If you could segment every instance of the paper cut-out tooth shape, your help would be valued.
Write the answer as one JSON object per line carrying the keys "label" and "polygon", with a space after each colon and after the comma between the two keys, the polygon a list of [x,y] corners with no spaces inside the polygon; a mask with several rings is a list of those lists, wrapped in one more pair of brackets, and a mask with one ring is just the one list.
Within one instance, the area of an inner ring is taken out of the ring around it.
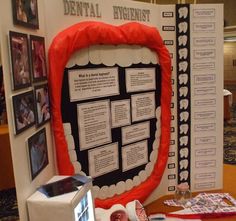
{"label": "paper cut-out tooth shape", "polygon": [[75,145],[73,136],[71,135],[66,135],[65,137],[66,139],[68,150],[74,150],[75,149]]}
{"label": "paper cut-out tooth shape", "polygon": [[106,186],[102,186],[100,189],[98,195],[99,193],[98,197],[101,199],[106,199],[108,196],[109,191],[109,187],[105,185]]}
{"label": "paper cut-out tooth shape", "polygon": [[188,133],[189,125],[187,124],[181,124],[180,127],[180,134],[187,134]]}
{"label": "paper cut-out tooth shape", "polygon": [[76,152],[75,150],[69,150],[68,153],[69,153],[70,161],[72,162],[76,162],[77,161],[77,157]]}
{"label": "paper cut-out tooth shape", "polygon": [[72,162],[75,172],[76,173],[80,173],[81,171],[81,165],[77,160],[76,162]]}
{"label": "paper cut-out tooth shape", "polygon": [[92,189],[92,194],[94,199],[98,197],[100,189],[100,187],[94,185]]}
{"label": "paper cut-out tooth shape", "polygon": [[180,85],[185,84],[187,84],[188,80],[188,75],[185,73],[181,74],[179,76],[179,83]]}
{"label": "paper cut-out tooth shape", "polygon": [[184,111],[180,113],[180,121],[183,122],[187,122],[189,117],[189,113],[186,111]]}
{"label": "paper cut-out tooth shape", "polygon": [[125,192],[125,182],[123,181],[119,181],[116,185],[117,190],[117,194],[121,194],[121,193]]}
{"label": "paper cut-out tooth shape", "polygon": [[128,221],[128,216],[126,208],[123,205],[119,204],[114,204],[110,209],[96,208],[95,207],[95,211],[96,221],[118,221],[116,220],[123,221]]}
{"label": "paper cut-out tooth shape", "polygon": [[188,145],[188,136],[182,136],[178,139],[180,140],[180,146],[184,146]]}
{"label": "paper cut-out tooth shape", "polygon": [[181,99],[180,102],[180,109],[185,109],[185,111],[188,107],[189,103],[188,99]]}
{"label": "paper cut-out tooth shape", "polygon": [[185,157],[186,159],[188,157],[189,151],[187,147],[183,147],[185,148],[181,148],[180,151],[180,157],[183,158]]}
{"label": "paper cut-out tooth shape", "polygon": [[188,55],[188,49],[186,48],[182,48],[178,50],[179,58],[180,59],[186,59]]}
{"label": "paper cut-out tooth shape", "polygon": [[179,14],[179,18],[187,18],[188,14],[188,8],[186,7],[180,7],[178,11]]}
{"label": "paper cut-out tooth shape", "polygon": [[186,97],[188,93],[188,87],[180,87],[179,90],[179,96],[182,97],[182,96]]}
{"label": "paper cut-out tooth shape", "polygon": [[183,62],[179,62],[179,71],[181,71],[185,72],[187,70],[188,66],[188,62],[186,61],[181,61]]}
{"label": "paper cut-out tooth shape", "polygon": [[138,200],[136,200],[129,202],[126,206],[126,207],[128,215],[130,221],[144,221],[148,220],[148,217],[143,206]]}
{"label": "paper cut-out tooth shape", "polygon": [[180,173],[180,181],[187,180],[189,175],[189,172],[186,170],[182,171]]}
{"label": "paper cut-out tooth shape", "polygon": [[186,159],[182,160],[180,162],[180,169],[187,169],[188,167],[188,160]]}
{"label": "paper cut-out tooth shape", "polygon": [[186,46],[188,38],[187,35],[180,35],[178,38],[178,45],[181,46]]}
{"label": "paper cut-out tooth shape", "polygon": [[181,32],[186,33],[188,29],[188,23],[186,22],[180,22],[178,25],[179,33],[183,33]]}
{"label": "paper cut-out tooth shape", "polygon": [[71,135],[71,124],[69,123],[63,123],[63,127],[65,135]]}
{"label": "paper cut-out tooth shape", "polygon": [[127,179],[125,182],[125,187],[126,191],[128,191],[132,189],[134,187],[133,182],[131,179]]}

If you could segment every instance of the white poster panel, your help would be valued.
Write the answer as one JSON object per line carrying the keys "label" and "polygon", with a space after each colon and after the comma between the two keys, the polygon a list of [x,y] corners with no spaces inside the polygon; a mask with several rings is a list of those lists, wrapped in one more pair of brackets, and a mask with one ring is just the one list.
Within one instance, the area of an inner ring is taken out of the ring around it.
{"label": "white poster panel", "polygon": [[[222,188],[222,161],[218,160],[218,159],[222,158],[222,148],[218,148],[223,146],[223,126],[222,122],[223,116],[222,110],[223,102],[223,97],[222,93],[223,89],[223,38],[222,31],[219,27],[223,25],[222,16],[222,9],[220,5],[215,6],[191,5],[191,55],[191,104],[191,175],[191,182],[192,190],[198,191],[199,189],[218,188]],[[199,177],[204,178],[206,179],[199,179]]]}
{"label": "white poster panel", "polygon": [[119,95],[118,71],[118,70],[117,66],[113,68],[104,68],[88,69],[70,70],[68,74],[69,87],[70,99],[71,102],[101,97],[105,97],[115,95]]}
{"label": "white poster panel", "polygon": [[110,113],[110,104],[109,100],[104,100],[100,101],[78,104],[77,107],[78,120],[79,134],[80,150],[84,150],[96,146],[111,142],[111,136]]}
{"label": "white poster panel", "polygon": [[147,140],[145,140],[143,141],[125,146],[122,147],[122,163],[123,161],[122,168],[123,172],[135,168],[148,162],[148,145]]}
{"label": "white poster panel", "polygon": [[119,127],[132,124],[131,123],[131,119],[130,104],[130,99],[126,99],[124,100],[112,101],[111,104],[111,112],[112,128]]}
{"label": "white poster panel", "polygon": [[113,143],[111,144],[91,150],[88,151],[89,171],[89,175],[94,178],[118,169],[119,168],[118,153],[118,143]]}
{"label": "white poster panel", "polygon": [[150,90],[155,90],[156,88],[156,81],[155,68],[126,68],[125,70],[126,84],[126,88],[127,92],[145,91]]}
{"label": "white poster panel", "polygon": [[132,122],[139,121],[154,118],[155,116],[155,92],[148,92],[150,93],[146,93],[136,94],[131,96],[132,117]]}
{"label": "white poster panel", "polygon": [[122,145],[124,145],[138,141],[150,138],[150,122],[148,121],[146,122],[145,122],[129,126],[125,127],[123,127],[121,133],[122,131]]}

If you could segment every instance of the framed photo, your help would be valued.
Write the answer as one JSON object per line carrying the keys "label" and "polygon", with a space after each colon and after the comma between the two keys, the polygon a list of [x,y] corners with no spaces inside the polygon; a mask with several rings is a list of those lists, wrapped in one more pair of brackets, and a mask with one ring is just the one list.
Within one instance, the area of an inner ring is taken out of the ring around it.
{"label": "framed photo", "polygon": [[46,80],[47,78],[46,60],[45,45],[45,41],[43,37],[38,36],[30,35],[30,47],[32,62],[32,70],[33,82],[37,82],[39,81]]}
{"label": "framed photo", "polygon": [[29,51],[28,42],[28,38],[26,34],[15,32],[10,31],[9,33],[10,47],[11,56],[13,84],[13,90],[24,88],[31,86],[30,66]]}
{"label": "framed photo", "polygon": [[48,84],[41,84],[43,85],[35,86],[34,92],[36,107],[36,125],[39,126],[43,125],[45,123],[50,120],[51,115],[50,114],[50,107],[48,89]]}
{"label": "framed photo", "polygon": [[37,29],[39,28],[38,11],[38,7],[37,0],[12,0],[13,19],[13,23],[16,25],[18,25],[23,26],[28,28]]}
{"label": "framed photo", "polygon": [[35,107],[34,96],[33,91],[29,91],[24,93],[16,95],[12,97],[13,103],[14,120],[15,126],[15,133],[18,134],[35,124]]}
{"label": "framed photo", "polygon": [[31,174],[32,180],[48,165],[48,150],[47,146],[46,129],[44,128],[42,129],[31,136],[28,140],[28,149],[30,165]]}

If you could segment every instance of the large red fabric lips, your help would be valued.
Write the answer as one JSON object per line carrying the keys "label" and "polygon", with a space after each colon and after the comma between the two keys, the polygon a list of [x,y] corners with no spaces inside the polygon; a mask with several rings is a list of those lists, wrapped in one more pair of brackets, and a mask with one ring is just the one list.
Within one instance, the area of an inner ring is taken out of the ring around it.
{"label": "large red fabric lips", "polygon": [[95,203],[97,207],[108,208],[115,204],[119,203],[124,205],[131,201],[137,199],[142,203],[159,184],[165,169],[168,157],[170,137],[170,130],[171,112],[170,108],[171,98],[171,61],[170,56],[157,29],[135,22],[129,23],[119,26],[115,26],[99,22],[81,22],[70,27],[59,33],[54,39],[49,50],[49,81],[51,105],[53,125],[53,131],[54,135],[58,170],[60,175],[70,175],[74,174],[74,169],[69,157],[68,150],[63,128],[61,112],[61,100],[63,75],[65,66],[70,57],[74,52],[92,45],[104,44],[111,45],[127,44],[130,45],[139,45],[147,47],[156,52],[161,68],[161,114],[161,136],[160,145],[158,149],[158,156],[152,173],[146,181],[126,192],[108,199],[102,200],[96,199]]}

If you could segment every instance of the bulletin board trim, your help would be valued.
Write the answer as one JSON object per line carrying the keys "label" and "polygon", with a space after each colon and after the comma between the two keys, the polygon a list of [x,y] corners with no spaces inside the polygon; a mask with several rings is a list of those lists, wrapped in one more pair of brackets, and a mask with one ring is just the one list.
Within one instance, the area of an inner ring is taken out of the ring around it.
{"label": "bulletin board trim", "polygon": [[109,208],[116,203],[125,205],[129,202],[138,199],[142,204],[151,193],[159,184],[165,170],[168,157],[170,138],[170,131],[171,111],[170,107],[171,101],[171,59],[168,51],[164,44],[162,39],[157,29],[146,25],[134,22],[127,23],[119,26],[115,26],[101,22],[89,21],[75,24],[59,33],[53,40],[49,50],[49,83],[51,106],[53,125],[53,131],[54,135],[58,170],[60,175],[74,175],[74,169],[69,157],[67,144],[64,132],[61,111],[61,104],[62,84],[65,66],[73,53],[77,51],[90,46],[99,44],[114,45],[124,44],[145,46],[155,51],[158,57],[161,68],[161,121],[161,132],[160,145],[158,149],[158,156],[151,175],[143,183],[124,193],[104,200],[95,199],[95,207]]}

